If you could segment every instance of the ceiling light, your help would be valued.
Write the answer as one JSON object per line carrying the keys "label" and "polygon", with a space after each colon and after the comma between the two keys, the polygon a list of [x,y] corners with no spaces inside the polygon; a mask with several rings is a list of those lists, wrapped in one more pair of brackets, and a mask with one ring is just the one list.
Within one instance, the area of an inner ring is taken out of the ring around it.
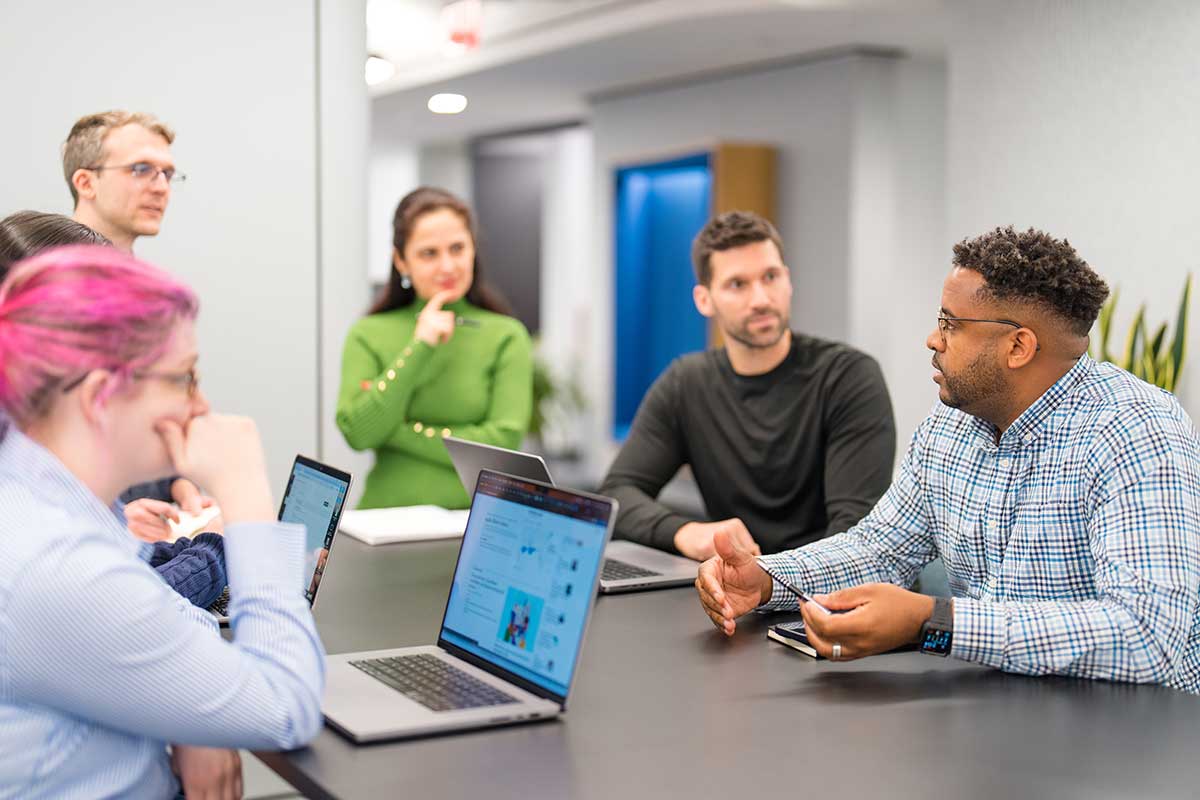
{"label": "ceiling light", "polygon": [[467,98],[461,94],[445,93],[439,93],[430,97],[427,106],[430,111],[437,114],[457,114],[462,112],[467,106]]}
{"label": "ceiling light", "polygon": [[368,85],[375,85],[387,80],[395,74],[396,70],[395,66],[389,61],[381,57],[372,55],[367,58],[365,64],[365,80]]}

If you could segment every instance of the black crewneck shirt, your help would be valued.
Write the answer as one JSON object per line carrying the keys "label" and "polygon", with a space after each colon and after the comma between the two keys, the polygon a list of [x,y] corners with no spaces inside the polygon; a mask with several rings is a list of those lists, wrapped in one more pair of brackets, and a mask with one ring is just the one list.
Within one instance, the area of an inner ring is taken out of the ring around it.
{"label": "black crewneck shirt", "polygon": [[621,502],[615,535],[674,552],[674,534],[691,519],[656,502],[657,494],[685,463],[690,466],[711,521],[739,517],[766,554],[788,549],[846,530],[860,521],[890,485],[895,451],[895,429],[890,399],[878,364],[869,356],[844,344],[794,333],[789,353],[775,369],[761,375],[738,375],[723,348],[676,358],[643,398],[627,439],[600,489]]}

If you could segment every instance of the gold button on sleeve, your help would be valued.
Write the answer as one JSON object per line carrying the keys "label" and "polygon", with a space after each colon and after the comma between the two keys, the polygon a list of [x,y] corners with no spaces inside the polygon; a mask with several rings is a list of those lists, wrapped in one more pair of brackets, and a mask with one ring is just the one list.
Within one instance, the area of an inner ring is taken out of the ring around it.
{"label": "gold button on sleeve", "polygon": [[424,428],[423,424],[419,422],[416,422],[413,427],[414,432],[421,433]]}
{"label": "gold button on sleeve", "polygon": [[402,368],[405,366],[405,362],[403,358],[399,359],[397,359],[396,363],[396,367],[398,368]]}
{"label": "gold button on sleeve", "polygon": [[451,436],[451,430],[448,428],[443,428],[440,435],[444,438]]}
{"label": "gold button on sleeve", "polygon": [[396,376],[395,370],[389,369],[387,373],[387,378],[390,380],[394,380]]}
{"label": "gold button on sleeve", "polygon": [[424,435],[428,438],[432,438],[437,434],[433,428],[425,428]]}
{"label": "gold button on sleeve", "polygon": [[406,346],[403,351],[403,356],[408,357],[412,355],[412,350],[411,346]]}
{"label": "gold button on sleeve", "polygon": [[381,392],[386,390],[387,386],[386,382],[382,380],[378,382],[377,387]]}

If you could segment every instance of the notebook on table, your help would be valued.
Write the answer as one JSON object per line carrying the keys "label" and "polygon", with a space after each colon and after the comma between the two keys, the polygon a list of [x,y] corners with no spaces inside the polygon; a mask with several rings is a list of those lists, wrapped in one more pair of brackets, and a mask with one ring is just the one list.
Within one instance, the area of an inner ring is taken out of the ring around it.
{"label": "notebook on table", "polygon": [[[699,566],[694,561],[630,541],[618,540],[609,543],[600,583],[601,593],[615,593],[693,585]],[[443,441],[456,471],[465,487],[473,487],[480,470],[489,469],[554,484],[546,463],[541,456],[447,436]]]}
{"label": "notebook on table", "polygon": [[329,725],[357,743],[553,718],[564,712],[594,603],[604,550],[611,534],[617,506],[614,500],[486,470],[479,474],[436,645],[328,656],[323,710]]}

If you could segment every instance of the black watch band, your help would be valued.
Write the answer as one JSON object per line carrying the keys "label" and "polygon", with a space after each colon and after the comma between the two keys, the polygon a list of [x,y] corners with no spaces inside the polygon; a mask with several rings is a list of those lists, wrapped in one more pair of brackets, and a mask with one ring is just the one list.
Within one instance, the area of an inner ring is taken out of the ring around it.
{"label": "black watch band", "polygon": [[949,655],[952,649],[953,629],[953,607],[951,598],[937,597],[935,601],[934,609],[930,618],[922,625],[920,643],[920,652],[944,657]]}

